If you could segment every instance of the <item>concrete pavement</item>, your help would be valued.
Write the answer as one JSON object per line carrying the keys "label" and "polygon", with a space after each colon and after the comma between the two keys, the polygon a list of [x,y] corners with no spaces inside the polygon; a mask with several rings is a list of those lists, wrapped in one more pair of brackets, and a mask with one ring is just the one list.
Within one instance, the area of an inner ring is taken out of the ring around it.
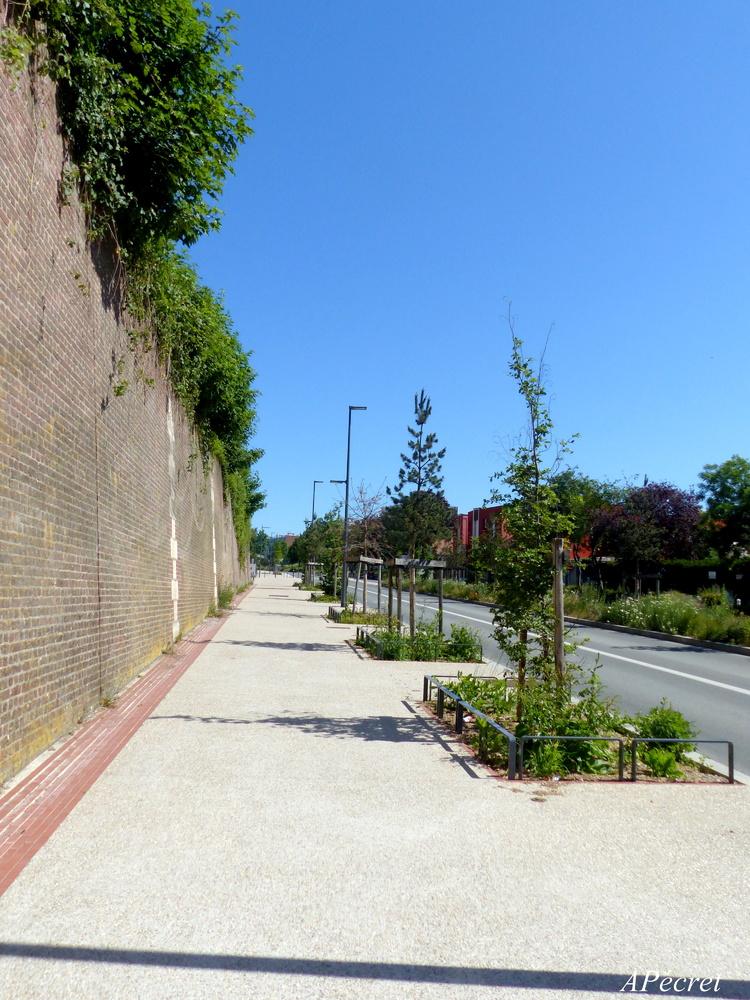
{"label": "concrete pavement", "polygon": [[0,997],[15,1000],[286,998],[580,998],[617,996],[635,972],[639,992],[645,973],[684,978],[679,995],[750,997],[750,788],[738,786],[509,783],[492,776],[420,712],[422,665],[370,661],[346,644],[354,629],[329,623],[287,577],[264,576],[0,898]]}

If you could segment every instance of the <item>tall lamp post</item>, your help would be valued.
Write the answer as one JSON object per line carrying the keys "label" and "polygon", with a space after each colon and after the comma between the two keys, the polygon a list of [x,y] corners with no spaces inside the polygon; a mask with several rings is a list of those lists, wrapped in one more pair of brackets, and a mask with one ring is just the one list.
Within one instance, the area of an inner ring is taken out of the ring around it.
{"label": "tall lamp post", "polygon": [[[346,480],[331,480],[329,482],[333,484],[345,485]],[[336,569],[334,567],[333,595],[335,599],[336,579]],[[343,574],[342,572],[342,594],[343,592]],[[343,550],[342,553],[343,556]]]}
{"label": "tall lamp post", "polygon": [[[316,485],[323,484],[324,481],[313,480],[312,513],[310,522],[310,526],[314,525],[315,517],[315,501]],[[308,580],[308,568],[305,569],[305,581],[309,584],[315,584],[315,570],[314,566],[309,566],[310,573],[310,577]],[[313,560],[314,562],[315,553],[313,553]]]}
{"label": "tall lamp post", "polygon": [[344,538],[343,548],[342,585],[341,605],[345,610],[347,606],[348,587],[347,568],[348,546],[349,510],[350,464],[351,424],[352,410],[364,411],[368,408],[366,406],[348,406],[349,413],[348,420],[347,455],[345,489]]}
{"label": "tall lamp post", "polygon": [[315,480],[313,483],[312,508],[311,525],[315,519],[315,501],[316,485],[323,484],[324,481],[319,481]]}

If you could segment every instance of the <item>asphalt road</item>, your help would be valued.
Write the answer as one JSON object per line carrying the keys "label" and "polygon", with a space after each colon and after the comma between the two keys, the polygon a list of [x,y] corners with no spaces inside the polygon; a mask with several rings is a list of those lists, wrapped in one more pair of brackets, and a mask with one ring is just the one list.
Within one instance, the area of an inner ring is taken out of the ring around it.
{"label": "asphalt road", "polygon": [[[571,637],[587,640],[576,652],[576,660],[588,669],[600,663],[599,675],[608,693],[617,696],[619,707],[629,714],[644,711],[666,699],[697,725],[701,738],[731,740],[735,747],[735,768],[750,775],[750,657],[734,653],[684,645],[670,641],[610,631],[592,626],[570,628]],[[484,657],[502,664],[506,662],[491,637],[493,615],[488,607],[445,599],[444,604],[445,630],[454,622],[476,629],[482,638]],[[417,594],[417,615],[433,616],[437,609],[437,598],[427,595]],[[726,747],[699,744],[698,751],[726,764]],[[370,582],[368,589],[368,608],[377,607],[377,584]],[[408,591],[404,590],[402,604],[403,619],[408,622]],[[380,597],[383,610],[387,609],[387,588]]]}

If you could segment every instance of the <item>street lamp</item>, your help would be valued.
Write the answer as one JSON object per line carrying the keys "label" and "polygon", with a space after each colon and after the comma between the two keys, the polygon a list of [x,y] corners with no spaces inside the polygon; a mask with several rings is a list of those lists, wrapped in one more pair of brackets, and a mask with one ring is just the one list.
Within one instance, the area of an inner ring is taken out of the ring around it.
{"label": "street lamp", "polygon": [[[333,484],[338,484],[343,485],[347,483],[347,480],[330,480],[329,482]],[[343,604],[344,582],[344,576],[343,571],[342,573],[342,602]],[[335,599],[336,578],[335,575],[336,572],[334,568],[334,589],[333,591]],[[342,567],[342,571],[344,570],[346,566],[345,557],[344,555],[344,561]],[[343,606],[345,607],[345,603]]]}
{"label": "street lamp", "polygon": [[357,410],[365,411],[367,406],[348,406],[349,413],[348,420],[347,453],[345,488],[344,545],[343,549],[342,584],[341,606],[346,610],[347,604],[347,593],[348,589],[347,568],[348,544],[349,512],[350,463],[351,423],[351,419],[352,411]]}
{"label": "street lamp", "polygon": [[313,483],[312,511],[311,525],[315,519],[315,500],[316,484],[323,484],[324,481],[319,481],[315,480]]}

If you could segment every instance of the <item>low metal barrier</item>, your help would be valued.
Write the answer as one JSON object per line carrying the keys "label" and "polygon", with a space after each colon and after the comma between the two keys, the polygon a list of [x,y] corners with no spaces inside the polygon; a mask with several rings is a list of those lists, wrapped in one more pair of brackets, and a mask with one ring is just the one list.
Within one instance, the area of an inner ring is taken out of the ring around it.
{"label": "low metal barrier", "polygon": [[[433,688],[437,690],[436,701],[436,714],[441,720],[444,716],[446,696],[455,703],[455,733],[462,734],[465,711],[485,721],[508,740],[509,749],[508,779],[523,779],[524,750],[526,743],[535,740],[559,741],[612,742],[618,744],[618,781],[624,781],[624,769],[625,739],[621,737],[526,735],[518,738],[468,702],[462,699],[446,685],[441,683],[434,675],[423,675],[423,702],[431,701]],[[728,764],[728,783],[734,783],[734,742],[725,740],[680,739],[674,738],[634,737],[631,744],[631,781],[637,781],[637,746],[643,743],[721,744],[727,746]],[[476,678],[483,680],[497,679],[493,677]]]}
{"label": "low metal barrier", "polygon": [[728,750],[728,783],[734,783],[734,749],[733,742],[724,740],[685,739],[667,738],[638,737],[633,739],[631,751],[632,756],[631,767],[631,779],[633,782],[637,781],[637,745],[641,743],[660,743],[675,744],[679,743],[688,744],[717,744],[726,745]]}
{"label": "low metal barrier", "polygon": [[440,682],[432,675],[425,675],[423,685],[424,700],[429,701],[433,686],[437,691],[437,714],[439,718],[443,719],[445,698],[447,695],[455,704],[455,730],[458,735],[463,732],[464,709],[475,717],[483,720],[508,740],[508,778],[513,781],[517,776],[516,762],[517,758],[517,742],[516,737],[474,706],[462,699],[454,692]]}
{"label": "low metal barrier", "polygon": [[358,625],[356,629],[356,643],[366,649],[374,650],[377,659],[383,659],[381,641],[374,635],[361,626]]}
{"label": "low metal barrier", "polygon": [[519,738],[519,751],[518,774],[519,781],[523,779],[524,748],[526,743],[533,740],[563,741],[606,742],[616,742],[618,746],[618,781],[624,781],[624,738],[614,737],[566,736],[528,735]]}

